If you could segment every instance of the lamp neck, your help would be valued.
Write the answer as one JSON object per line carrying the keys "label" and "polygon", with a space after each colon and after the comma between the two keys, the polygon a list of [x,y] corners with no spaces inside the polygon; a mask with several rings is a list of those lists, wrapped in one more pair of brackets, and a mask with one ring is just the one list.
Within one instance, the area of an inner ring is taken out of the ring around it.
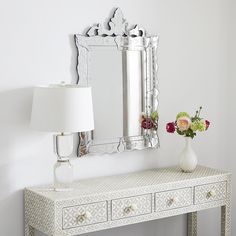
{"label": "lamp neck", "polygon": [[73,151],[73,135],[71,134],[65,134],[63,131],[62,133],[55,135],[54,136],[54,151],[56,154],[59,160],[65,160],[69,158],[72,155]]}

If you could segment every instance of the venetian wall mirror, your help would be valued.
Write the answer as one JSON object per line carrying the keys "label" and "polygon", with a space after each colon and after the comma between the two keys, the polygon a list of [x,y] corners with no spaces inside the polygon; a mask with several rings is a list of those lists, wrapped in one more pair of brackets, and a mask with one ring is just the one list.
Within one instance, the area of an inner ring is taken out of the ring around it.
{"label": "venetian wall mirror", "polygon": [[108,23],[108,28],[104,27],[100,24],[91,27],[85,35],[75,34],[75,41],[78,52],[78,62],[77,67],[78,79],[77,84],[84,86],[91,86],[93,99],[95,126],[94,132],[79,133],[79,142],[77,155],[82,156],[89,153],[110,153],[149,148],[157,148],[159,145],[157,130],[158,112],[157,114],[158,100],[157,77],[157,50],[158,36],[148,36],[143,28],[139,28],[139,26],[130,27],[124,18],[119,8],[114,11],[113,16]]}

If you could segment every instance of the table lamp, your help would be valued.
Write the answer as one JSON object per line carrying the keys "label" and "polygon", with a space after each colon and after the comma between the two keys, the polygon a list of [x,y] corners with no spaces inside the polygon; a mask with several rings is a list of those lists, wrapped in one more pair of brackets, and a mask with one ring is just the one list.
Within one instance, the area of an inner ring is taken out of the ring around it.
{"label": "table lamp", "polygon": [[54,85],[35,87],[34,91],[32,108],[31,119],[31,127],[37,130],[56,133],[54,135],[54,150],[57,156],[57,161],[54,167],[54,189],[58,191],[72,190],[73,174],[73,168],[69,160],[69,158],[73,152],[73,133],[80,132],[90,131],[94,129],[93,107],[92,102],[91,87],[82,87],[75,85],[57,84],[59,85]]}

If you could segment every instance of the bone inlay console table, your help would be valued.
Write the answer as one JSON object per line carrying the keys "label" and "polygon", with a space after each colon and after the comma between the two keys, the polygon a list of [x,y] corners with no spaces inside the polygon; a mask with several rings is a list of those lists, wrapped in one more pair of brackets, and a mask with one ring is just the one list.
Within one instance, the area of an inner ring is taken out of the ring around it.
{"label": "bone inlay console table", "polygon": [[48,235],[59,236],[70,236],[112,228],[177,215],[188,213],[188,236],[197,236],[197,211],[215,207],[221,207],[221,236],[231,236],[230,204],[231,200],[231,177],[230,173],[205,167],[198,166],[194,173],[182,173],[177,167],[150,170],[122,175],[97,178],[78,181],[74,186],[74,190],[69,192],[56,192],[44,187],[39,187],[27,188],[25,191],[25,236],[34,236],[34,228]]}

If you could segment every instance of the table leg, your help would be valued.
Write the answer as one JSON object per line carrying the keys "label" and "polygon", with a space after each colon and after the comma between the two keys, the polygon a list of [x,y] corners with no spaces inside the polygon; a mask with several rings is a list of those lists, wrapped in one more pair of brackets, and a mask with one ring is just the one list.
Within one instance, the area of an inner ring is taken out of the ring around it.
{"label": "table leg", "polygon": [[230,236],[231,234],[231,214],[230,210],[231,212],[230,204],[228,204],[226,205],[221,207],[221,236]]}
{"label": "table leg", "polygon": [[193,213],[188,213],[187,216],[187,235],[190,236],[197,236],[197,212],[191,212]]}
{"label": "table leg", "polygon": [[221,236],[231,236],[231,194],[232,192],[231,177],[230,175],[227,181],[227,194],[226,203],[225,205],[221,207]]}
{"label": "table leg", "polygon": [[29,226],[31,225],[26,224],[25,227],[25,236],[34,236],[34,231],[33,227]]}

